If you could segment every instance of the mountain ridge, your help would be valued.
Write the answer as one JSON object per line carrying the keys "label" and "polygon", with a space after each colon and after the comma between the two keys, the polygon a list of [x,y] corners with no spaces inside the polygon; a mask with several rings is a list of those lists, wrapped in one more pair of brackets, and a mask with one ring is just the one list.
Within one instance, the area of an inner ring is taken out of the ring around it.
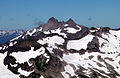
{"label": "mountain ridge", "polygon": [[120,30],[118,29],[111,29],[108,27],[94,27],[88,28],[84,26],[76,24],[72,19],[70,19],[66,22],[62,21],[63,22],[60,22],[56,19],[52,17],[52,18],[49,19],[47,23],[37,28],[28,31],[22,35],[19,36],[14,39],[10,40],[11,41],[5,44],[0,47],[0,54],[1,62],[0,69],[9,70],[10,70],[10,72],[0,71],[0,74],[1,78],[9,77],[9,76],[17,78],[119,78],[120,76],[120,46]]}
{"label": "mountain ridge", "polygon": [[14,38],[24,33],[26,31],[24,30],[21,29],[17,30],[0,30],[0,44],[3,44],[7,42],[13,38]]}

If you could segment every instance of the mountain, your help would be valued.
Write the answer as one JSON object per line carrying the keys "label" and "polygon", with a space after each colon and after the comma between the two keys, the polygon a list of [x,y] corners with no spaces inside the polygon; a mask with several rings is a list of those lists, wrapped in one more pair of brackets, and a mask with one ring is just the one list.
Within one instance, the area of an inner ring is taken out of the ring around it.
{"label": "mountain", "polygon": [[53,17],[49,19],[47,23],[38,27],[28,31],[22,35],[19,36],[11,40],[7,43],[2,45],[0,48],[0,78],[9,78],[7,77],[14,78],[120,78],[120,29],[111,29],[107,27],[94,27],[88,28],[84,26],[76,24],[72,19],[69,19],[69,20],[65,22],[63,21],[59,21]]}
{"label": "mountain", "polygon": [[3,44],[7,42],[13,38],[14,38],[24,33],[26,31],[24,30],[0,30],[0,44]]}

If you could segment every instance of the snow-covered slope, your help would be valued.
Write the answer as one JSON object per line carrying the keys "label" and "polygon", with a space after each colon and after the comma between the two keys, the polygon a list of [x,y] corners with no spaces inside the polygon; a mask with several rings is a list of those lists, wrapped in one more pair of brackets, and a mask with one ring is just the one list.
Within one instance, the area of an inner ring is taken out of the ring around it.
{"label": "snow-covered slope", "polygon": [[120,78],[120,30],[118,29],[111,29],[107,27],[103,27],[95,28],[96,27],[89,28],[77,24],[71,19],[66,22],[58,22],[58,20],[53,17],[49,19],[47,23],[37,28],[28,31],[22,35],[19,36],[11,40],[6,44],[2,45],[0,48],[0,78],[9,78],[7,77],[14,78]]}

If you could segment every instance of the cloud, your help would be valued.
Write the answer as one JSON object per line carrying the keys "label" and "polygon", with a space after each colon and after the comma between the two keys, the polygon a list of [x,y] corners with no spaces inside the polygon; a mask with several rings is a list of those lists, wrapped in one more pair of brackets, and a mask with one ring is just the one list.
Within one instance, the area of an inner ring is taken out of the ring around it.
{"label": "cloud", "polygon": [[9,18],[10,21],[14,21],[16,19],[12,18]]}
{"label": "cloud", "polygon": [[92,18],[90,17],[89,16],[88,21],[92,21]]}
{"label": "cloud", "polygon": [[26,14],[26,16],[30,17],[32,15],[30,14]]}
{"label": "cloud", "polygon": [[35,20],[34,25],[35,25],[39,26],[44,24],[45,23],[38,18],[35,18],[34,22]]}

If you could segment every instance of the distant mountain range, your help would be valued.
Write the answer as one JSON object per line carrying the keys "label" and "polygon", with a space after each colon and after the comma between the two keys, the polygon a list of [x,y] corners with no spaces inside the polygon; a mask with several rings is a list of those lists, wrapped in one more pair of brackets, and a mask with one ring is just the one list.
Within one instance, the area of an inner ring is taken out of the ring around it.
{"label": "distant mountain range", "polygon": [[0,30],[0,44],[3,44],[16,37],[24,33],[26,31],[24,30]]}

